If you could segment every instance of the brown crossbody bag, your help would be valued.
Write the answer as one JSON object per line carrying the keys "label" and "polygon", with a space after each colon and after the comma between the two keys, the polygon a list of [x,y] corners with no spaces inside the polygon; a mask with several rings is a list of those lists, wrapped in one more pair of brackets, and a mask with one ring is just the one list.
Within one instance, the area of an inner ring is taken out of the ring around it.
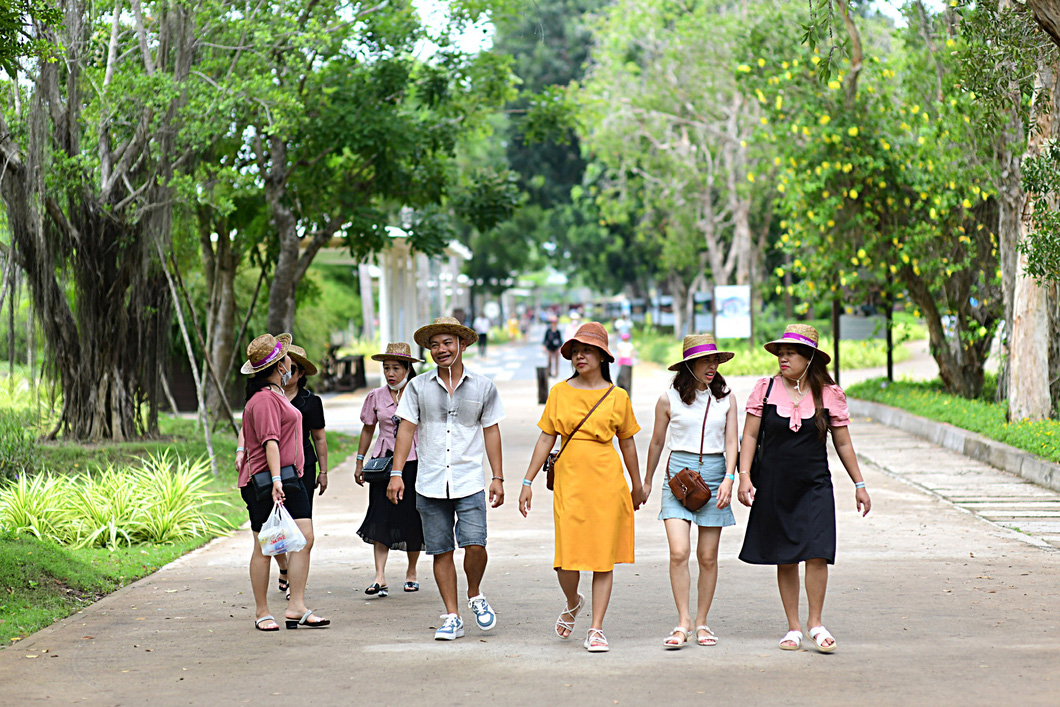
{"label": "brown crossbody bag", "polygon": [[[686,467],[681,469],[677,474],[671,477],[669,468],[671,453],[666,468],[666,477],[669,488],[678,501],[687,509],[694,512],[702,508],[711,498],[711,492],[700,474]],[[699,462],[702,466],[703,448],[705,437],[705,426],[711,403],[712,396],[708,390],[708,400],[703,422],[699,455]]]}
{"label": "brown crossbody bag", "polygon": [[595,404],[573,430],[558,452],[550,452],[544,464],[543,468],[546,473],[546,488],[553,491],[555,476],[555,465],[560,455],[580,428],[588,419],[591,415],[608,396],[615,386],[612,384],[601,399]]}

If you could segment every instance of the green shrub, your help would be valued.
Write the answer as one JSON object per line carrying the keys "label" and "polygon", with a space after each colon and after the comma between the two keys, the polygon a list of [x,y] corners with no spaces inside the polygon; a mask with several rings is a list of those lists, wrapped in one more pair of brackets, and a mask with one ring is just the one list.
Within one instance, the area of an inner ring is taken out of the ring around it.
{"label": "green shrub", "polygon": [[37,435],[28,424],[28,414],[0,408],[0,480],[13,479],[19,476],[32,474],[36,469],[39,452]]}
{"label": "green shrub", "polygon": [[984,387],[983,398],[970,400],[946,393],[941,381],[918,382],[902,381],[889,383],[884,379],[872,379],[852,386],[846,390],[848,396],[893,406],[933,420],[945,422],[1021,449],[1053,462],[1060,462],[1060,421],[1055,420],[1007,422],[1007,402],[993,403],[993,392],[997,381],[989,376]]}

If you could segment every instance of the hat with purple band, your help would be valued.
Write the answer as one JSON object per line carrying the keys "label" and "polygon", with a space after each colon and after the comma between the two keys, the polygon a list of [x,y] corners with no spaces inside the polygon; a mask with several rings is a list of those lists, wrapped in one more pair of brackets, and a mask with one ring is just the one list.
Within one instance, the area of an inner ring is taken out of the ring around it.
{"label": "hat with purple band", "polygon": [[389,360],[410,363],[418,363],[423,361],[412,355],[410,345],[404,342],[398,342],[394,343],[388,343],[385,353],[376,354],[370,357],[375,361],[385,361]]}
{"label": "hat with purple band", "polygon": [[791,324],[786,327],[783,335],[778,339],[764,344],[764,348],[776,357],[778,347],[785,344],[802,346],[810,349],[816,357],[822,358],[825,364],[830,363],[830,356],[824,351],[818,347],[819,337],[817,330],[812,326],[804,324]]}
{"label": "hat with purple band", "polygon": [[248,360],[241,366],[240,373],[247,375],[256,373],[278,362],[288,353],[292,340],[291,334],[283,333],[275,337],[270,334],[264,334],[254,339],[248,346],[246,350]]}
{"label": "hat with purple band", "polygon": [[683,341],[682,350],[683,359],[667,368],[671,371],[678,371],[687,362],[710,355],[717,355],[719,364],[729,361],[736,355],[732,352],[718,350],[713,334],[695,334],[686,336]]}

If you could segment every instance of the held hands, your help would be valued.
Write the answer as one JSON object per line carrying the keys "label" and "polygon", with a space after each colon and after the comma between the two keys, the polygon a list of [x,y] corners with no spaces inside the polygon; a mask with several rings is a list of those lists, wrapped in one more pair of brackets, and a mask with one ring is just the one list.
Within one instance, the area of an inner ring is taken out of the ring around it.
{"label": "held hands", "polygon": [[272,497],[275,504],[283,504],[285,497],[283,490],[282,482],[278,480],[273,482]]}
{"label": "held hands", "polygon": [[496,508],[503,504],[504,500],[504,493],[503,482],[499,479],[494,479],[491,483],[489,489],[490,502],[492,508]]}
{"label": "held hands", "polygon": [[855,493],[857,509],[861,513],[863,517],[869,513],[871,506],[871,501],[868,493],[866,489],[862,488],[860,489],[856,489],[856,495]]}
{"label": "held hands", "polygon": [[402,477],[399,475],[391,477],[387,487],[386,494],[387,498],[395,505],[403,499],[405,487]]}
{"label": "held hands", "polygon": [[519,506],[519,510],[523,517],[527,517],[527,514],[531,507],[532,493],[531,487],[524,485],[520,493],[518,502]]}
{"label": "held hands", "polygon": [[730,505],[732,498],[732,489],[734,482],[726,477],[722,481],[718,489],[716,501],[716,505],[718,509],[724,509]]}
{"label": "held hands", "polygon": [[363,460],[357,460],[355,470],[355,482],[360,486],[364,486],[364,481]]}
{"label": "held hands", "polygon": [[755,492],[754,488],[750,480],[749,473],[739,474],[739,484],[737,496],[738,500],[744,505],[749,507],[753,504]]}
{"label": "held hands", "polygon": [[646,502],[648,494],[644,486],[641,486],[631,490],[632,503],[635,511],[639,509]]}

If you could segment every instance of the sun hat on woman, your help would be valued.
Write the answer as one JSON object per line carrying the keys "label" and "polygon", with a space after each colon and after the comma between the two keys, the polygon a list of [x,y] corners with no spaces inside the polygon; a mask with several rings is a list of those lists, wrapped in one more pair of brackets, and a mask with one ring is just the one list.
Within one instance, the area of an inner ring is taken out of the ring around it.
{"label": "sun hat on woman", "polygon": [[293,361],[303,369],[305,376],[309,376],[316,375],[318,371],[317,367],[309,360],[304,349],[296,345],[291,344],[289,348],[288,353]]}
{"label": "sun hat on woman", "polygon": [[609,340],[607,332],[604,326],[597,322],[587,322],[579,327],[575,335],[561,345],[560,352],[564,359],[570,360],[572,356],[571,352],[574,342],[578,342],[593,346],[600,349],[608,362],[614,362],[615,358],[608,349]]}
{"label": "sun hat on woman", "polygon": [[714,355],[718,356],[718,364],[725,363],[734,357],[736,353],[718,350],[714,337],[710,334],[695,334],[684,337],[682,348],[682,359],[667,368],[671,371],[677,371],[686,363],[705,356]]}
{"label": "sun hat on woman", "polygon": [[376,354],[371,356],[371,360],[383,362],[388,360],[406,363],[417,363],[423,361],[412,356],[410,345],[404,342],[396,342],[394,343],[388,343],[385,353]]}
{"label": "sun hat on woman", "polygon": [[478,336],[474,330],[461,324],[456,318],[447,316],[434,319],[432,324],[419,328],[414,335],[414,340],[421,348],[430,349],[430,338],[438,334],[449,333],[456,335],[470,345],[478,342]]}
{"label": "sun hat on woman", "polygon": [[777,350],[780,345],[797,345],[810,348],[818,357],[822,358],[825,364],[830,363],[830,356],[824,351],[818,348],[819,337],[816,329],[808,324],[789,324],[780,338],[764,344],[764,348],[770,353],[777,357]]}
{"label": "sun hat on woman", "polygon": [[246,350],[248,360],[244,362],[240,370],[241,374],[248,375],[256,373],[268,367],[281,360],[288,352],[291,346],[292,335],[288,333],[283,333],[275,337],[270,334],[264,334],[251,341]]}

